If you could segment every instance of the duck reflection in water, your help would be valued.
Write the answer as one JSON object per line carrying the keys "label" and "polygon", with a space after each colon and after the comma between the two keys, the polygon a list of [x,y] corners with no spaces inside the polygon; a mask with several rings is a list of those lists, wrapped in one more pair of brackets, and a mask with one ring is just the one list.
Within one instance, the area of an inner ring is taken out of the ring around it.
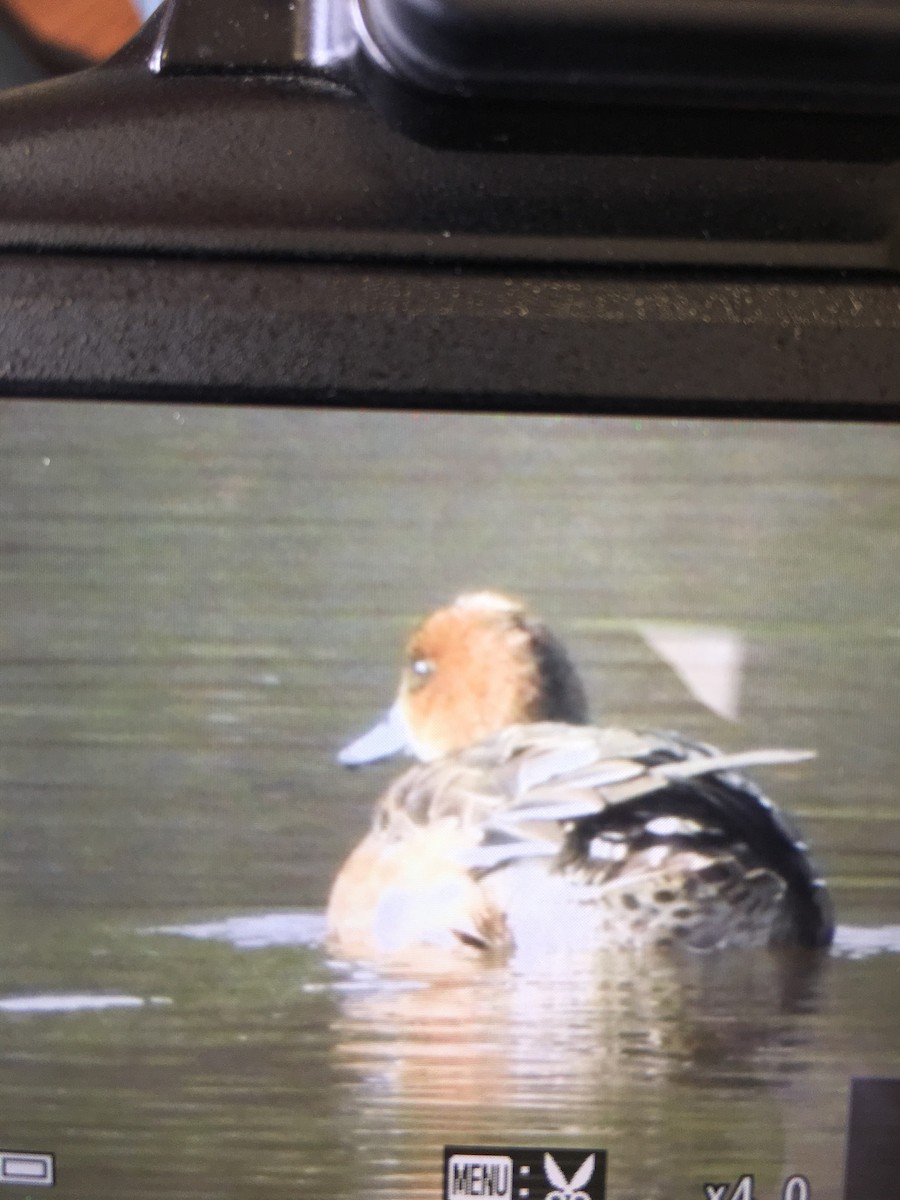
{"label": "duck reflection in water", "polygon": [[401,752],[420,760],[393,783],[376,805],[371,830],[346,861],[334,882],[328,906],[328,932],[334,949],[349,956],[384,957],[435,949],[484,958],[535,958],[600,949],[680,946],[695,951],[773,946],[825,947],[834,933],[828,894],[795,830],[741,770],[760,765],[798,763],[810,753],[769,748],[726,754],[674,734],[589,726],[584,689],[562,644],[515,600],[492,592],[466,594],[429,616],[409,639],[397,698],[386,719],[341,752],[340,762],[353,767]]}

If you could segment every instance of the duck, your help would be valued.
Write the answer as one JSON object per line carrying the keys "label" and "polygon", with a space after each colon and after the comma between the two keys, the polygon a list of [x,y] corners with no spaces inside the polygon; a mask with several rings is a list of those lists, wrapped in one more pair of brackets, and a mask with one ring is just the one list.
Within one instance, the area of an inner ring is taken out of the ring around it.
{"label": "duck", "polygon": [[796,828],[743,772],[751,767],[797,763],[814,756],[807,750],[761,749],[728,753],[673,733],[591,725],[584,685],[563,643],[518,600],[494,591],[467,592],[422,620],[407,642],[397,696],[386,716],[339,752],[339,763],[354,769],[401,753],[415,760],[376,801],[370,829],[338,870],[325,911],[329,942],[337,952],[354,957],[383,958],[429,948],[496,960],[519,955],[676,947],[692,952],[779,946],[827,948],[834,928],[829,892]]}

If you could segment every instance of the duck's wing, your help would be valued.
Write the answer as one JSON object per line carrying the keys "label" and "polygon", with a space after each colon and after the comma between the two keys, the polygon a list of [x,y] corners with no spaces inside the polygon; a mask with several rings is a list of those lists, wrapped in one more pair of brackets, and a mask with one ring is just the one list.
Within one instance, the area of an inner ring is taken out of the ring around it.
{"label": "duck's wing", "polygon": [[[547,724],[511,727],[476,746],[435,763],[412,768],[394,784],[376,811],[376,826],[385,836],[403,838],[409,830],[423,826],[447,828],[456,861],[478,878],[531,864],[599,895],[681,895],[685,888],[711,912],[719,908],[727,920],[739,894],[751,907],[784,904],[790,927],[784,936],[815,946],[830,941],[832,923],[827,893],[810,862],[805,844],[779,811],[741,772],[754,766],[800,762],[810,757],[809,752],[774,749],[726,754],[672,734]],[[703,936],[715,940],[716,917],[705,921]]]}
{"label": "duck's wing", "polygon": [[551,844],[560,845],[553,869],[606,889],[632,887],[639,877],[647,879],[647,888],[664,895],[709,885],[710,895],[747,894],[749,906],[776,905],[783,893],[788,937],[810,945],[828,944],[834,928],[828,893],[809,858],[808,849],[795,828],[742,771],[752,767],[798,763],[813,757],[809,751],[765,749],[726,754],[672,734],[612,729],[597,730],[536,726],[504,731],[495,769],[504,779],[507,803],[486,819],[483,840],[470,860],[474,868],[488,869],[541,855],[548,857]]}

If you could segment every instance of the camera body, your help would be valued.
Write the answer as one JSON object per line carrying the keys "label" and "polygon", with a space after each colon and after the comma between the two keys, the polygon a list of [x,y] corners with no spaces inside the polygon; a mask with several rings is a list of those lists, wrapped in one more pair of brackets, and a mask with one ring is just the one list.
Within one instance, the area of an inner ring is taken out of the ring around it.
{"label": "camera body", "polygon": [[[895,1],[740,0],[169,0],[110,63],[0,97],[0,503],[4,516],[0,715],[7,834],[0,854],[5,1112],[0,1181],[62,1187],[64,1196],[556,1197],[654,1200],[888,1200],[898,1183],[897,887],[897,420],[900,397],[900,28]],[[488,713],[467,740],[428,740],[429,687],[455,657],[470,685],[447,711]],[[385,725],[426,762],[348,772],[382,753]],[[812,851],[768,796],[808,828]],[[391,718],[358,737],[392,695]],[[645,944],[658,917],[668,942]]]}
{"label": "camera body", "polygon": [[[892,45],[889,23],[847,31],[825,3],[807,63],[798,58],[803,29],[765,29],[767,6],[746,0],[743,28],[712,5],[621,13],[587,3],[565,6],[566,20],[551,21],[540,5],[351,6],[283,0],[169,0],[128,47],[102,68],[4,96],[0,104],[0,156],[8,184],[0,201],[4,269],[0,277],[0,388],[12,394],[289,399],[329,399],[550,408],[719,412],[741,403],[786,413],[851,404],[856,415],[885,415],[898,396],[898,98],[893,55],[870,50]],[[828,85],[829,65],[843,44],[842,75]],[[592,72],[589,47],[607,47]],[[794,84],[787,84],[787,62],[799,63]]]}

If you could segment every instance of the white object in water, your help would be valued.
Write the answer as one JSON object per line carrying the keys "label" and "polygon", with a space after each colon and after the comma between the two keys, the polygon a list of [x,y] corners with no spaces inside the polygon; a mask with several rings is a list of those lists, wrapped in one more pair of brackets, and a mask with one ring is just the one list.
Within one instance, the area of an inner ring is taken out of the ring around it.
{"label": "white object in water", "polygon": [[730,720],[737,720],[738,716],[743,669],[746,652],[744,639],[734,631],[726,628],[640,623],[637,630],[650,648],[671,667],[695,698],[718,715]]}

